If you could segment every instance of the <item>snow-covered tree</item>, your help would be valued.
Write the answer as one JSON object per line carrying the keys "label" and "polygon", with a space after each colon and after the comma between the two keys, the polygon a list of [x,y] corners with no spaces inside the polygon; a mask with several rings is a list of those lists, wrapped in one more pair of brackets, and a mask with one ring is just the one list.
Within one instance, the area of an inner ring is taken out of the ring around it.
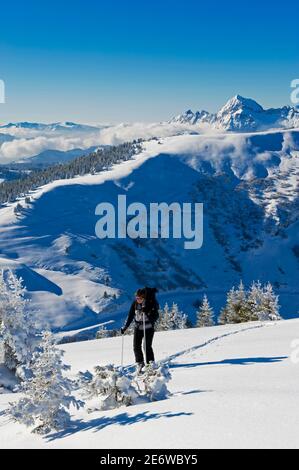
{"label": "snow-covered tree", "polygon": [[38,336],[38,332],[30,318],[28,306],[28,301],[25,297],[25,290],[22,279],[17,277],[11,270],[2,270],[0,273],[0,336],[3,342],[4,356],[4,363],[9,369],[15,372],[19,366],[25,366],[30,363],[37,340]]}
{"label": "snow-covered tree", "polygon": [[27,426],[35,426],[33,432],[41,434],[45,434],[51,431],[52,429],[57,430],[64,429],[69,424],[70,418],[69,409],[72,404],[77,409],[84,404],[72,395],[73,386],[73,382],[64,375],[64,371],[71,368],[62,362],[63,351],[57,348],[53,336],[50,332],[44,332],[42,338],[39,348],[33,355],[31,371],[31,377],[24,380],[20,387],[20,391],[25,395],[19,401],[10,405],[9,413],[15,421],[25,424]]}
{"label": "snow-covered tree", "polygon": [[261,317],[261,308],[263,296],[264,295],[263,288],[260,282],[261,281],[253,281],[250,287],[247,297],[247,302],[248,308],[250,312],[250,317],[252,321],[258,321]]}
{"label": "snow-covered tree", "polygon": [[162,331],[187,328],[187,324],[188,316],[181,312],[177,304],[173,303],[173,304],[170,310],[169,306],[167,302],[162,310],[160,310],[159,317],[155,327],[157,331]]}
{"label": "snow-covered tree", "polygon": [[160,309],[159,313],[159,317],[154,328],[158,331],[165,331],[171,329],[172,329],[172,322],[169,308],[168,303],[165,303],[163,310]]}
{"label": "snow-covered tree", "polygon": [[279,309],[278,296],[274,293],[272,285],[268,282],[264,287],[260,310],[259,320],[264,321],[272,321],[281,320],[281,317],[279,313]]}
{"label": "snow-covered tree", "polygon": [[237,323],[251,321],[263,321],[280,320],[281,318],[279,311],[278,298],[273,291],[273,286],[269,283],[263,286],[259,281],[254,281],[247,293],[241,281],[240,285],[238,289],[233,288],[228,292],[226,305],[222,310],[219,319],[219,324],[230,323]]}
{"label": "snow-covered tree", "polygon": [[[167,383],[171,380],[171,376],[168,365],[165,363],[158,364],[150,363],[145,366],[144,371],[141,379],[144,390],[140,392],[151,401],[154,401],[166,399],[170,393],[167,387]],[[137,377],[136,379],[140,391],[140,378]]]}
{"label": "snow-covered tree", "polygon": [[95,401],[96,406],[89,411],[98,409],[103,410],[113,409],[122,406],[129,406],[135,403],[135,401],[138,397],[138,394],[132,384],[131,380],[124,372],[121,368],[118,368],[113,365],[108,365],[106,366],[98,366],[94,368],[95,373],[91,374],[90,372],[80,373],[79,381],[80,381],[84,391],[84,398]]}
{"label": "snow-covered tree", "polygon": [[240,283],[237,289],[234,287],[228,292],[226,305],[221,311],[219,319],[219,324],[232,323],[239,323],[246,322],[251,320],[250,311],[248,307],[247,298],[247,294],[244,288],[242,281]]}
{"label": "snow-covered tree", "polygon": [[100,339],[107,338],[109,335],[109,333],[106,327],[104,326],[106,325],[101,325],[99,329],[96,334],[96,339]]}
{"label": "snow-covered tree", "polygon": [[186,329],[187,327],[187,315],[185,314],[181,311],[176,303],[173,303],[172,306],[170,313],[172,321],[173,327],[172,329]]}
{"label": "snow-covered tree", "polygon": [[206,295],[204,295],[202,303],[198,310],[196,314],[197,318],[196,326],[199,327],[209,327],[214,325],[215,324],[213,318],[214,313],[213,310],[210,305],[208,299]]}

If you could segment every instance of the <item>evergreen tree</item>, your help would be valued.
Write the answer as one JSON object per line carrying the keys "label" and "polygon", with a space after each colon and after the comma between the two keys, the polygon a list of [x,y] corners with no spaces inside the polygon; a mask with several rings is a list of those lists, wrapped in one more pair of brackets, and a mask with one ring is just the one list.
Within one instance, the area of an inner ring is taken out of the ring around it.
{"label": "evergreen tree", "polygon": [[278,297],[274,294],[272,285],[268,283],[263,287],[259,281],[252,283],[249,292],[246,292],[241,281],[238,289],[233,288],[228,292],[226,305],[221,311],[219,319],[219,324],[232,323],[236,323],[252,321],[263,321],[280,320],[281,318],[279,312]]}
{"label": "evergreen tree", "polygon": [[172,325],[172,329],[186,329],[187,327],[187,315],[185,314],[181,311],[176,303],[173,303],[172,306],[170,313]]}
{"label": "evergreen tree", "polygon": [[254,282],[256,281],[253,281],[250,287],[248,294],[247,302],[249,311],[250,311],[250,317],[252,321],[258,321],[261,317],[261,309],[263,294],[263,289],[261,284],[260,281]]}
{"label": "evergreen tree", "polygon": [[[143,372],[142,377],[142,382],[144,389],[143,393],[150,401],[154,401],[161,400],[168,398],[170,393],[167,387],[167,383],[171,380],[171,375],[167,364],[158,364],[150,363],[145,366],[144,374]],[[137,376],[137,382],[140,390],[140,383]]]}
{"label": "evergreen tree", "polygon": [[242,281],[240,283],[237,289],[234,287],[228,292],[226,305],[221,311],[219,319],[219,324],[232,323],[239,323],[246,322],[251,320],[250,312],[247,301],[247,294],[244,288]]}
{"label": "evergreen tree", "polygon": [[28,305],[28,301],[25,297],[25,290],[22,279],[17,277],[11,270],[0,271],[0,335],[3,341],[4,357],[4,363],[9,369],[21,375],[22,366],[26,366],[30,363],[32,356],[38,337],[38,332],[29,316]]}
{"label": "evergreen tree", "polygon": [[264,286],[264,290],[262,298],[259,320],[264,321],[274,321],[281,320],[281,317],[279,313],[279,309],[278,296],[274,293],[272,285],[268,283]]}
{"label": "evergreen tree", "polygon": [[106,327],[104,326],[106,325],[101,325],[99,329],[96,334],[96,339],[100,339],[107,338],[109,335],[109,333]]}
{"label": "evergreen tree", "polygon": [[77,408],[83,406],[83,402],[77,400],[71,394],[73,387],[72,381],[64,376],[63,372],[71,368],[62,362],[63,351],[57,348],[53,337],[50,332],[44,332],[42,338],[39,349],[34,353],[31,370],[31,377],[26,379],[21,385],[21,391],[25,395],[16,403],[12,403],[9,411],[14,420],[29,426],[36,426],[32,431],[36,433],[43,434],[50,432],[52,429],[57,430],[63,429],[68,425],[70,420],[69,409],[71,405]]}
{"label": "evergreen tree", "polygon": [[155,328],[158,331],[164,331],[178,329],[183,329],[187,328],[188,316],[181,311],[176,303],[173,303],[170,310],[168,303],[166,303],[162,311],[160,310],[159,314],[159,318],[157,322]]}
{"label": "evergreen tree", "polygon": [[[221,308],[220,313],[218,320],[218,324],[221,325],[227,324],[230,323],[229,310],[228,312],[227,304],[225,306]],[[230,294],[227,294],[227,302],[228,304],[228,295]]]}
{"label": "evergreen tree", "polygon": [[169,303],[165,303],[163,310],[159,310],[159,317],[155,325],[156,331],[165,331],[171,329],[172,329],[172,323],[170,311],[168,304]]}
{"label": "evergreen tree", "polygon": [[208,299],[206,295],[204,295],[203,301],[196,315],[197,317],[197,321],[196,326],[199,327],[209,327],[214,325],[213,314],[214,316],[213,310],[210,306]]}
{"label": "evergreen tree", "polygon": [[94,375],[88,372],[84,373],[80,373],[80,380],[85,393],[84,398],[89,400],[96,399],[97,406],[88,410],[104,410],[113,409],[122,406],[129,406],[135,403],[138,395],[129,378],[121,369],[111,365],[95,367]]}

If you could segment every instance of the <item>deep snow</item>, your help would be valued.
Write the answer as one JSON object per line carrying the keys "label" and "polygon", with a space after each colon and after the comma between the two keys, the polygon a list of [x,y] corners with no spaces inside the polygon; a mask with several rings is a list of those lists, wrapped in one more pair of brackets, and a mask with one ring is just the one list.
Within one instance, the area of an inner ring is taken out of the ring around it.
{"label": "deep snow", "polygon": [[[1,413],[0,420],[0,448],[94,448],[101,449],[124,448],[278,448],[299,448],[298,433],[299,412],[298,403],[298,364],[293,363],[290,358],[292,351],[291,342],[299,336],[299,320],[290,320],[274,323],[253,323],[157,333],[154,343],[157,359],[172,358],[170,369],[173,377],[169,385],[172,395],[168,400],[109,411],[88,414],[84,409],[73,414],[73,427],[59,433],[53,433],[43,438],[31,434],[24,426],[12,423]],[[60,346],[66,351],[65,362],[71,364],[73,374],[80,370],[90,369],[97,364],[120,363],[120,338],[116,338],[76,343]],[[125,366],[132,364],[131,337],[125,337]],[[0,408],[2,412],[17,395],[1,394],[0,399]]]}

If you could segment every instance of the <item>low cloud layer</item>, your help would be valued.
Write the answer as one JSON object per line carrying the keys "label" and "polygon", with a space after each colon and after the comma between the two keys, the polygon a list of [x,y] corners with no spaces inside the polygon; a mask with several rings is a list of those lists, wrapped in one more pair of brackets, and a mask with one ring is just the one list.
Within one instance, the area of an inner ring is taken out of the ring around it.
{"label": "low cloud layer", "polygon": [[[86,131],[73,130],[61,131],[46,131],[18,128],[6,129],[5,133],[0,132],[0,163],[4,164],[27,159],[47,150],[69,151],[75,149],[85,149],[102,145],[116,145],[139,138],[148,139],[155,137],[168,137],[178,135],[195,133],[194,127],[187,124],[177,124],[164,122],[147,124],[143,123],[121,124],[101,127]],[[241,163],[244,162],[244,171],[246,171],[250,149],[248,145],[248,134],[242,133],[237,134],[220,132],[209,127],[196,127],[196,133],[201,134],[203,138],[194,140],[194,152],[201,155],[203,159],[210,161],[223,160],[224,156],[238,158],[238,169],[242,167]],[[176,139],[176,152],[184,153],[184,139]],[[270,158],[265,148],[264,155],[261,150],[259,158],[266,160]],[[284,138],[287,139],[287,132]]]}
{"label": "low cloud layer", "polygon": [[[191,128],[189,125],[162,123],[145,124],[143,123],[135,123],[131,124],[122,124],[104,127],[88,132],[81,132],[76,130],[61,132],[45,132],[28,129],[6,129],[5,136],[1,129],[3,138],[0,142],[0,163],[4,164],[29,158],[37,155],[46,150],[54,150],[67,151],[79,148],[84,149],[100,145],[114,145],[140,138],[147,139],[154,137],[166,137],[179,133],[190,132]],[[14,139],[8,141],[10,135]]]}

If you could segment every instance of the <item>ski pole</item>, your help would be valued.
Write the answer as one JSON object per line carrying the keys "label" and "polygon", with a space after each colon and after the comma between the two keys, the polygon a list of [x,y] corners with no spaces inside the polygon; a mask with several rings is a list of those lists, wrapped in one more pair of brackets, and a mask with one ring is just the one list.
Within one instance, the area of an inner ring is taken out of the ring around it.
{"label": "ski pole", "polygon": [[146,340],[146,336],[145,319],[145,314],[143,310],[143,322],[144,338],[144,348],[145,360],[146,365],[147,363],[147,353]]}
{"label": "ski pole", "polygon": [[121,369],[123,369],[123,365],[124,349],[124,336],[122,333],[121,337],[122,335],[122,339],[121,354]]}

